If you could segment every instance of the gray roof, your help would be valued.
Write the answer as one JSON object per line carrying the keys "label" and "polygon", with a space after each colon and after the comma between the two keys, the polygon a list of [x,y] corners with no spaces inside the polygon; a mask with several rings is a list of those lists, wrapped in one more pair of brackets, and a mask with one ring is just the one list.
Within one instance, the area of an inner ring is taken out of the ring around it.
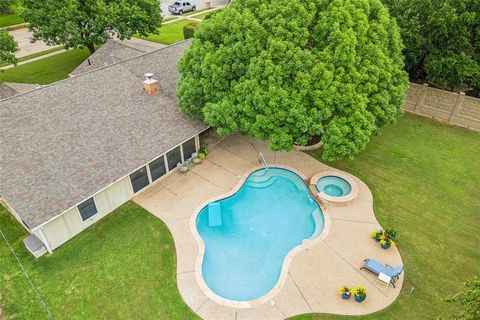
{"label": "gray roof", "polygon": [[[95,69],[113,64],[122,61],[127,60],[140,55],[148,51],[143,48],[136,48],[126,45],[120,41],[111,39],[104,44],[96,51],[86,60],[78,66],[75,70],[71,72],[71,75],[78,75]],[[90,65],[89,65],[88,61],[90,61]]]}
{"label": "gray roof", "polygon": [[3,99],[22,93],[30,91],[35,89],[39,87],[39,85],[35,84],[20,83],[4,82],[0,84],[0,100]]}
{"label": "gray roof", "polygon": [[[190,42],[186,41],[135,58],[89,72],[0,101],[0,195],[31,229],[36,227],[76,205],[100,190],[187,139],[206,129],[207,125],[198,120],[187,117],[178,110],[175,92],[178,77],[177,62]],[[160,93],[151,97],[143,92],[143,74],[153,72],[160,85]]]}

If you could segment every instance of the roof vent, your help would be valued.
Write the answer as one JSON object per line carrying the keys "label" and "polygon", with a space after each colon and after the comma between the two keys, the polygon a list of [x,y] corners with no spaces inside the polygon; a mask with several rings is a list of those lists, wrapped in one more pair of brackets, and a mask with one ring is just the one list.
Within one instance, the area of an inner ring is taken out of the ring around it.
{"label": "roof vent", "polygon": [[147,73],[143,76],[145,76],[145,80],[143,82],[144,90],[147,94],[152,95],[159,93],[159,85],[157,80],[153,79],[153,74],[151,73]]}

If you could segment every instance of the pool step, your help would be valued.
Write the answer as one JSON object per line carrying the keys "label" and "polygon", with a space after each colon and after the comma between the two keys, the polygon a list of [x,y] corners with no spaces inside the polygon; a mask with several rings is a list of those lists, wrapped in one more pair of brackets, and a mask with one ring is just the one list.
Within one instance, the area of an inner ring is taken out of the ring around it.
{"label": "pool step", "polygon": [[254,188],[257,189],[263,189],[268,187],[272,185],[277,179],[276,177],[272,176],[268,177],[268,178],[261,181],[254,181],[250,180],[248,183],[248,187]]}
{"label": "pool step", "polygon": [[220,203],[218,202],[213,202],[209,204],[208,205],[209,223],[209,227],[214,227],[221,226],[222,224],[222,219]]}

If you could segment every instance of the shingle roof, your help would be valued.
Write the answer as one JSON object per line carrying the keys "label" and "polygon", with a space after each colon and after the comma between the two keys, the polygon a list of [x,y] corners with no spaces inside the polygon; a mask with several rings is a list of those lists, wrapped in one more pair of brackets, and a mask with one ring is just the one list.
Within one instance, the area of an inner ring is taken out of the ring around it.
{"label": "shingle roof", "polygon": [[[0,101],[0,195],[31,229],[36,227],[68,209],[180,143],[206,129],[207,125],[198,120],[187,117],[178,110],[175,92],[178,77],[177,62],[190,42],[186,41],[135,58],[89,72],[19,95]],[[151,97],[143,92],[143,74],[152,72],[159,81],[161,93]]]}
{"label": "shingle roof", "polygon": [[[143,53],[148,52],[140,48],[135,48],[126,45],[121,42],[116,40],[110,39],[104,44],[96,51],[86,60],[78,66],[75,70],[71,72],[71,75],[78,75],[92,70],[97,68],[106,66],[138,56]],[[88,62],[88,61],[90,61],[90,66]]]}
{"label": "shingle roof", "polygon": [[0,83],[0,100],[3,99],[22,93],[30,91],[35,89],[39,87],[39,85],[34,84],[18,83],[6,82],[2,82],[4,83]]}

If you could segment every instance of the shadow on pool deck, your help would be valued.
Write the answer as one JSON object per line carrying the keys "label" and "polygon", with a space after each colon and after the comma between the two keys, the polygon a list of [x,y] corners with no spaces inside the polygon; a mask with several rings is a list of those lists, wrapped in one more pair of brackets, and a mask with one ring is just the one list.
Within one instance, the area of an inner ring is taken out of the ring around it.
{"label": "shadow on pool deck", "polygon": [[[359,187],[359,196],[347,207],[326,207],[331,220],[330,232],[323,241],[297,254],[289,266],[287,278],[280,292],[267,303],[251,308],[235,308],[222,305],[210,299],[200,288],[195,279],[195,263],[198,253],[198,247],[190,228],[189,221],[195,210],[199,205],[208,199],[228,192],[236,186],[244,174],[251,169],[258,166],[258,152],[262,152],[268,164],[272,166],[276,164],[288,166],[300,171],[309,179],[317,172],[333,169],[300,151],[284,152],[274,152],[269,149],[268,144],[248,137],[234,135],[223,140],[211,148],[209,155],[202,163],[191,168],[186,174],[173,173],[133,199],[137,203],[165,222],[172,233],[175,242],[177,257],[177,279],[180,292],[184,300],[197,314],[206,319],[282,319],[299,314],[315,312],[351,315],[367,314],[383,309],[393,302],[400,292],[403,281],[403,272],[394,289],[391,285],[385,291],[375,286],[376,275],[360,269],[365,258],[372,258],[391,265],[397,265],[402,262],[399,252],[395,247],[385,251],[369,237],[371,232],[381,228],[377,221],[373,212],[372,194],[366,185],[355,177]],[[354,299],[342,300],[338,294],[338,289],[344,285],[351,287],[361,285],[367,288],[367,300],[358,304]]]}

